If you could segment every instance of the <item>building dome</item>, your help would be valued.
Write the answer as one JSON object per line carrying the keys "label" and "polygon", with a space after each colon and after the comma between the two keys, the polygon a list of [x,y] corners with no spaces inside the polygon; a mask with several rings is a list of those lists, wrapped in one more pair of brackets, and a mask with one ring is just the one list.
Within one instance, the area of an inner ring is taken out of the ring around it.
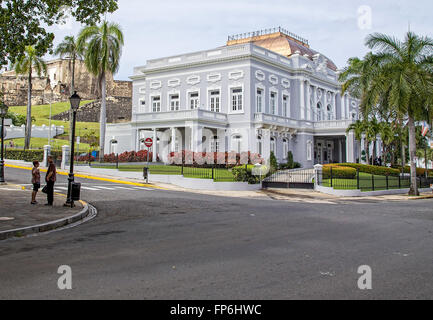
{"label": "building dome", "polygon": [[[252,43],[286,57],[289,57],[296,53],[298,53],[303,56],[308,55],[309,59],[312,60],[314,56],[320,53],[310,48],[307,40],[293,34],[281,28],[272,29],[237,35],[235,36],[230,36],[227,43],[227,46],[245,43]],[[327,67],[333,71],[337,71],[337,68],[333,61],[323,55],[327,60]]]}

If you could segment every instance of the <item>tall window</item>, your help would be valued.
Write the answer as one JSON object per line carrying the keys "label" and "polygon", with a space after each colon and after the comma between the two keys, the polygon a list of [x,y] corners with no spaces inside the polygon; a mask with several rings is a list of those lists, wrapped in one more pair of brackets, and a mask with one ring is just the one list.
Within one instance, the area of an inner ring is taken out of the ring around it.
{"label": "tall window", "polygon": [[286,94],[284,97],[283,95],[283,115],[284,117],[288,117],[289,115],[289,98]]}
{"label": "tall window", "polygon": [[[313,146],[312,141],[308,141],[307,144],[307,161],[312,161],[312,148]],[[319,145],[320,147],[320,144]],[[317,158],[317,155],[316,156]]]}
{"label": "tall window", "polygon": [[220,92],[219,90],[215,90],[210,92],[210,111],[215,112],[220,112]]}
{"label": "tall window", "polygon": [[327,120],[333,120],[332,109],[331,105],[328,105],[327,108]]}
{"label": "tall window", "polygon": [[270,96],[270,102],[271,114],[274,115],[276,114],[276,93],[272,92]]}
{"label": "tall window", "polygon": [[263,90],[261,89],[257,89],[256,103],[256,107],[257,113],[262,113],[263,97]]}
{"label": "tall window", "polygon": [[231,89],[231,98],[232,104],[231,102],[232,111],[237,112],[239,112],[243,110],[243,92],[242,88]]}
{"label": "tall window", "polygon": [[271,147],[271,152],[273,152],[276,157],[276,140],[275,138],[271,138],[270,149]]}
{"label": "tall window", "polygon": [[263,137],[259,136],[257,138],[257,151],[259,155],[262,155],[263,153],[263,149],[262,138]]}
{"label": "tall window", "polygon": [[161,97],[159,96],[156,96],[152,97],[152,111],[155,112],[160,112],[161,110]]}
{"label": "tall window", "polygon": [[198,109],[199,107],[200,102],[199,97],[199,93],[197,92],[191,92],[193,93],[189,93],[189,103],[190,109]]}
{"label": "tall window", "polygon": [[284,160],[287,160],[288,159],[289,145],[288,141],[289,140],[285,139],[283,141],[283,154]]}
{"label": "tall window", "polygon": [[180,108],[180,104],[179,95],[177,94],[173,95],[170,95],[170,107],[171,111],[178,111]]}
{"label": "tall window", "polygon": [[323,120],[322,113],[322,107],[320,103],[317,104],[316,113],[316,121],[321,121]]}

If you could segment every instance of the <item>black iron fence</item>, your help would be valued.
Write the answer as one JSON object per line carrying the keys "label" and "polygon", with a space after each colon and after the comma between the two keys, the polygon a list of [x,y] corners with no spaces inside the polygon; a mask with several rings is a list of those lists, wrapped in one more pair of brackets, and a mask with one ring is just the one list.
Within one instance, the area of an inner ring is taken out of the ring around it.
{"label": "black iron fence", "polygon": [[264,188],[289,188],[314,189],[314,181],[315,173],[314,169],[302,169],[300,170],[291,170],[279,171],[271,175],[263,180],[262,184]]}
{"label": "black iron fence", "polygon": [[[341,175],[335,175],[331,167],[330,171],[322,175],[322,181],[320,181],[320,185],[333,188],[339,190],[361,190],[362,192],[401,189],[405,189],[410,188],[411,183],[411,179],[409,175],[379,175],[362,173],[357,170],[354,176],[341,177]],[[418,188],[429,188],[433,183],[433,177],[417,176],[417,182]]]}

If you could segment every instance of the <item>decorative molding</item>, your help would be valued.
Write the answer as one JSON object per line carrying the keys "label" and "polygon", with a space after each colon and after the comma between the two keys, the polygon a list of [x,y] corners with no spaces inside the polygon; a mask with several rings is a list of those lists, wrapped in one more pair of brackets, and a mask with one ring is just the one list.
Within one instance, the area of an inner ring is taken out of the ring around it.
{"label": "decorative molding", "polygon": [[208,75],[207,76],[207,81],[210,82],[217,82],[221,81],[222,75],[221,77],[221,73],[212,73]]}
{"label": "decorative molding", "polygon": [[201,82],[201,80],[200,76],[196,75],[194,75],[189,77],[188,77],[186,81],[187,83],[187,84],[191,85],[195,85]]}
{"label": "decorative molding", "polygon": [[172,87],[172,88],[180,86],[181,82],[180,79],[177,78],[173,79],[168,80],[167,84],[169,86],[167,87]]}
{"label": "decorative molding", "polygon": [[229,72],[229,79],[232,80],[238,80],[243,78],[244,76],[244,71],[242,70],[237,70],[235,71]]}
{"label": "decorative molding", "polygon": [[139,93],[142,94],[146,94],[146,87],[140,87],[138,90]]}
{"label": "decorative molding", "polygon": [[154,80],[156,81],[152,81],[150,84],[150,88],[153,90],[156,90],[162,88],[162,82],[158,80]]}
{"label": "decorative molding", "polygon": [[289,89],[291,86],[290,80],[285,78],[284,77],[281,81],[281,85],[285,88]]}
{"label": "decorative molding", "polygon": [[274,85],[277,85],[278,83],[278,77],[274,75],[270,75],[269,78],[269,82]]}
{"label": "decorative molding", "polygon": [[255,76],[257,80],[261,81],[265,80],[266,76],[264,72],[260,70],[258,70],[255,72]]}

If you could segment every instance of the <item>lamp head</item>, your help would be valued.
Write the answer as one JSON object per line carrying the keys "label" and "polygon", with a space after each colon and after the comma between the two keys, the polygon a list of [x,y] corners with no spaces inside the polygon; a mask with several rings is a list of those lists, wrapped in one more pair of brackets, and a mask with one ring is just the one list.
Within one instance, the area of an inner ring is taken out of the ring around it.
{"label": "lamp head", "polygon": [[81,99],[79,95],[78,95],[76,91],[75,91],[73,95],[71,96],[69,100],[70,100],[71,108],[73,111],[77,111],[80,105]]}

